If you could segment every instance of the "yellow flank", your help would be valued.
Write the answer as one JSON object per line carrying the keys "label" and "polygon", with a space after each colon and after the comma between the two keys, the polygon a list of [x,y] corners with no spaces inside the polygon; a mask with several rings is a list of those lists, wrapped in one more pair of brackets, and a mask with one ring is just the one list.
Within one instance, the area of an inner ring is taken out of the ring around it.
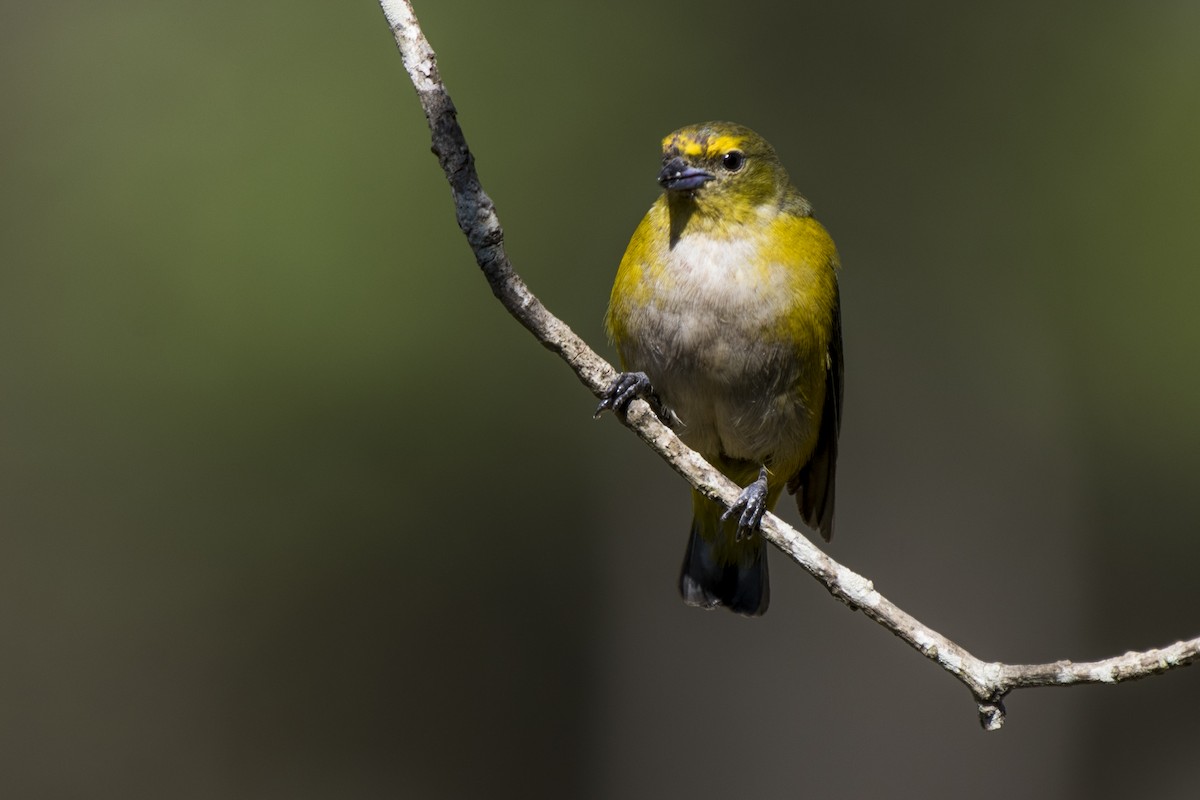
{"label": "yellow flank", "polygon": [[824,227],[812,217],[801,217],[785,214],[777,217],[771,224],[766,237],[768,244],[763,250],[761,257],[766,264],[787,264],[794,275],[794,308],[780,323],[780,335],[786,330],[788,336],[802,348],[824,350],[829,344],[829,327],[825,321],[829,320],[838,301],[836,271],[840,266],[835,245]]}
{"label": "yellow flank", "polygon": [[[654,214],[654,208],[643,219],[635,231],[619,267],[610,298],[610,302],[605,321],[607,333],[614,342],[619,342],[627,336],[623,322],[632,309],[645,306],[650,300],[653,284],[646,271],[660,272],[653,267],[656,261],[653,251],[659,238],[654,235],[652,219]],[[622,366],[625,366],[622,354]]]}

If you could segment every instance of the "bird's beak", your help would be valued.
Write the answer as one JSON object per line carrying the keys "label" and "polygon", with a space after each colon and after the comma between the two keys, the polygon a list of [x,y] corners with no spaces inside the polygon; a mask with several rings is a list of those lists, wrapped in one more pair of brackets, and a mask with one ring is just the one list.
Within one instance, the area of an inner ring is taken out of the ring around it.
{"label": "bird's beak", "polygon": [[675,157],[666,162],[658,177],[658,181],[662,187],[668,191],[693,191],[714,178],[715,176],[703,170],[687,165],[681,157]]}

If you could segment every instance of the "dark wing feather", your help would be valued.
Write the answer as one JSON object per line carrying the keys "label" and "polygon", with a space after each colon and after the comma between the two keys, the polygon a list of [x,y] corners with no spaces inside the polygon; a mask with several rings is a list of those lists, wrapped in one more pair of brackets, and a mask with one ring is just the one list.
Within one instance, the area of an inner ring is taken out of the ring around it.
{"label": "dark wing feather", "polygon": [[835,477],[843,393],[843,362],[840,311],[840,300],[835,296],[832,321],[832,333],[826,359],[826,388],[818,441],[809,460],[787,483],[788,491],[797,495],[797,503],[802,517],[807,525],[818,530],[826,541],[832,538],[835,494]]}

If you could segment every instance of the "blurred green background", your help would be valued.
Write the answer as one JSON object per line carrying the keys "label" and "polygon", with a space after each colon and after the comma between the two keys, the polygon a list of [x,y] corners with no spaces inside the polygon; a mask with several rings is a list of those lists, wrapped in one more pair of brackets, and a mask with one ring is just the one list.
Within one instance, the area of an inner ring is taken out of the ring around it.
{"label": "blurred green background", "polygon": [[[119,2],[3,5],[0,19],[0,795],[16,798],[928,797],[1027,798],[1195,797],[1200,672],[1188,670],[1130,685],[1018,692],[1002,732],[982,734],[967,691],[776,556],[772,612],[759,622],[683,608],[674,589],[690,511],[686,485],[613,420],[591,421],[594,399],[494,302],[458,230],[415,96],[375,3]],[[636,223],[655,196],[659,137],[686,123],[729,117],[770,138],[840,246],[847,373],[835,557],[870,577],[889,598],[983,657],[1013,661],[1098,658],[1196,635],[1200,624],[1195,498],[1200,465],[1200,244],[1194,220],[1200,211],[1200,5],[1185,3],[715,3],[417,2],[520,272],[545,303],[606,355],[601,320],[615,266]]]}

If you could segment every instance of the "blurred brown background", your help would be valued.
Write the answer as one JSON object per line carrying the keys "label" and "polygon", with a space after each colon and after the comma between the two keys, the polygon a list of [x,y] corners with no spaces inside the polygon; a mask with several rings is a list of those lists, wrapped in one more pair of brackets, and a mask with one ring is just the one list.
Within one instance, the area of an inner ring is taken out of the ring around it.
{"label": "blurred brown background", "polygon": [[[1002,732],[983,734],[967,691],[776,556],[772,611],[758,622],[683,608],[674,589],[690,513],[686,485],[613,420],[591,421],[594,399],[493,301],[458,231],[417,102],[375,3],[156,3],[4,4],[0,34],[0,796],[54,798],[1196,797],[1200,674],[1195,668],[1131,685],[1018,692]],[[1016,661],[1099,658],[1200,632],[1196,483],[1200,473],[1200,238],[1200,5],[923,3],[525,3],[417,2],[522,275],[552,309],[607,355],[601,321],[613,272],[634,225],[655,196],[659,137],[682,124],[724,117],[753,126],[773,142],[842,249],[847,391],[834,554],[906,609],[984,657]]]}

